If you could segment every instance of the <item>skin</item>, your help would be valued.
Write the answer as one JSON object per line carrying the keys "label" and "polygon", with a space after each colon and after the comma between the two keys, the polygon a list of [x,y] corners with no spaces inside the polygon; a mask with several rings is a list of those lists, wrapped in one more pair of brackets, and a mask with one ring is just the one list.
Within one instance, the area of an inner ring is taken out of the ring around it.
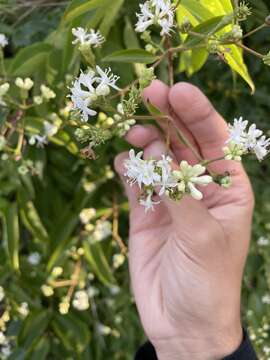
{"label": "skin", "polygon": [[[234,352],[239,346],[242,340],[242,330],[240,316],[240,297],[242,277],[249,246],[254,199],[249,180],[241,164],[233,161],[218,161],[209,166],[210,170],[218,173],[231,172],[233,185],[227,190],[214,184],[202,189],[204,196],[203,201],[197,201],[186,195],[179,203],[166,198],[156,207],[154,212],[145,213],[138,201],[139,188],[135,186],[129,187],[123,175],[125,171],[123,161],[128,157],[128,153],[122,153],[115,159],[115,166],[123,181],[130,205],[130,227],[129,248],[130,270],[133,291],[143,327],[147,336],[154,346],[159,360],[182,360],[189,359],[211,360],[220,359]],[[223,155],[222,148],[228,136],[227,124],[222,117],[218,114],[205,96],[199,89],[188,83],[179,83],[170,88],[156,80],[145,90],[144,97],[164,112],[172,114],[176,124],[205,159],[217,158]],[[164,139],[157,127],[137,125],[127,134],[127,141],[132,145],[143,149],[145,158],[153,157],[159,159],[166,151]],[[171,155],[177,164],[184,159],[193,164],[198,163],[190,149],[181,144],[170,129]],[[161,119],[159,125],[166,130],[166,125]]]}

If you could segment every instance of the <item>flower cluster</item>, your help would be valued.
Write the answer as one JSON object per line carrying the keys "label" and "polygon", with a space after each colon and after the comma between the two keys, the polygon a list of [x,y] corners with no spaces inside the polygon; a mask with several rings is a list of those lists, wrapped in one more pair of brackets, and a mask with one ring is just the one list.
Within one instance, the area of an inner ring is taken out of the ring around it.
{"label": "flower cluster", "polygon": [[125,162],[126,171],[125,175],[128,179],[128,182],[131,186],[136,183],[142,191],[141,193],[140,204],[144,206],[146,211],[154,209],[154,205],[160,203],[160,199],[153,201],[153,197],[156,192],[160,196],[165,195],[174,200],[178,200],[182,198],[184,194],[188,194],[197,200],[201,200],[204,196],[196,186],[205,186],[211,183],[213,180],[210,175],[204,175],[206,171],[205,167],[199,164],[192,166],[185,161],[182,160],[177,170],[173,170],[172,165],[172,159],[168,156],[163,155],[160,160],[142,160],[143,152],[140,152],[136,155],[133,149],[129,153],[129,158]]}
{"label": "flower cluster", "polygon": [[93,30],[95,29],[90,29],[88,33],[84,28],[79,27],[77,28],[73,28],[72,31],[73,36],[74,34],[75,40],[71,43],[74,44],[79,44],[80,46],[85,45],[89,45],[95,47],[100,47],[106,39],[101,35],[102,34],[98,31]]}
{"label": "flower cluster", "polygon": [[225,159],[230,160],[235,160],[240,161],[242,155],[251,152],[255,154],[260,162],[268,154],[269,150],[270,142],[270,138],[266,138],[266,137],[261,130],[257,129],[255,124],[248,126],[248,122],[241,117],[238,119],[234,119],[233,125],[229,125],[229,138],[226,145],[223,149],[225,154]]}
{"label": "flower cluster", "polygon": [[89,117],[94,116],[98,113],[91,108],[100,96],[106,96],[110,94],[110,87],[116,90],[120,90],[116,85],[116,83],[120,78],[112,73],[110,67],[104,71],[98,66],[96,66],[96,71],[91,69],[86,72],[81,72],[78,78],[73,82],[73,86],[70,88],[71,94],[69,95],[73,103],[73,109],[78,111],[81,115],[81,121],[87,122]]}
{"label": "flower cluster", "polygon": [[144,4],[140,4],[141,13],[137,14],[138,20],[135,28],[137,32],[143,32],[152,25],[156,25],[162,28],[160,34],[162,36],[170,34],[174,25],[174,7],[170,0],[148,0]]}
{"label": "flower cluster", "polygon": [[54,136],[58,131],[58,126],[55,124],[45,121],[43,125],[43,134],[36,134],[32,135],[29,139],[29,144],[31,145],[35,145],[38,147],[42,148],[46,145],[48,144],[48,138]]}

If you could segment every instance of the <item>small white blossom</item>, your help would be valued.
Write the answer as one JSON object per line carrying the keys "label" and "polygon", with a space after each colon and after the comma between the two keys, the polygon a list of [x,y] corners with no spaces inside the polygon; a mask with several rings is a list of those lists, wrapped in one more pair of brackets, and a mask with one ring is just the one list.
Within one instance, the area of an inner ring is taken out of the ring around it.
{"label": "small white blossom", "polygon": [[43,98],[40,96],[34,96],[33,100],[36,105],[41,105],[43,102]]}
{"label": "small white blossom", "polygon": [[117,269],[122,265],[124,264],[125,260],[125,256],[122,254],[114,254],[113,257],[113,266],[116,270]]}
{"label": "small white blossom", "polygon": [[187,161],[181,161],[180,165],[180,169],[173,171],[173,175],[178,182],[179,182],[177,186],[179,191],[183,193],[187,193],[191,195],[194,199],[199,200],[203,199],[203,195],[196,187],[196,185],[205,186],[209,184],[213,181],[212,177],[208,175],[201,175],[205,173],[206,169],[203,165],[197,164],[193,166],[189,165]]}
{"label": "small white blossom", "polygon": [[102,44],[105,40],[103,36],[101,35],[100,31],[95,31],[94,29],[90,29],[88,33],[87,30],[86,30],[80,27],[76,28],[72,28],[72,32],[75,37],[75,39],[72,43],[72,44],[89,45],[93,45],[94,47],[98,47],[102,45]]}
{"label": "small white blossom", "polygon": [[267,304],[269,305],[270,303],[270,294],[265,294],[262,298],[262,303]]}
{"label": "small white blossom", "polygon": [[169,35],[174,25],[174,7],[170,0],[150,0],[140,5],[141,14],[137,13],[138,21],[135,30],[138,32],[144,32],[149,26],[153,25],[157,25],[161,27],[161,36],[165,35]]}
{"label": "small white blossom", "polygon": [[1,85],[0,86],[0,105],[5,106],[6,104],[4,100],[3,101],[3,96],[7,93],[10,87],[9,83],[5,83]]}
{"label": "small white blossom", "polygon": [[3,345],[7,343],[7,339],[5,335],[1,330],[0,333],[0,345]]}
{"label": "small white blossom", "polygon": [[96,226],[92,235],[94,241],[101,241],[105,239],[112,234],[112,224],[108,221],[100,221],[98,222],[97,222]]}
{"label": "small white blossom", "polygon": [[80,311],[83,311],[88,309],[90,305],[89,302],[89,298],[87,292],[83,290],[80,290],[75,292],[73,301],[72,302],[73,307]]}
{"label": "small white blossom", "polygon": [[86,208],[82,210],[79,215],[80,219],[83,224],[87,224],[96,214],[96,210],[93,208]]}
{"label": "small white blossom", "polygon": [[37,252],[34,252],[30,254],[27,259],[29,264],[33,265],[37,265],[39,264],[41,259],[41,255]]}
{"label": "small white blossom", "polygon": [[120,88],[116,86],[116,82],[118,81],[120,77],[111,73],[111,68],[107,68],[104,72],[99,66],[96,66],[97,73],[100,75],[96,79],[96,80],[99,84],[96,89],[96,92],[98,96],[107,96],[110,92],[110,87],[114,88],[116,90],[120,90]]}
{"label": "small white blossom", "polygon": [[4,297],[5,299],[5,294],[4,289],[1,285],[0,287],[0,302],[3,301]]}
{"label": "small white blossom", "polygon": [[28,78],[23,79],[19,77],[17,79],[16,77],[15,84],[16,86],[24,90],[28,91],[33,87],[34,83],[31,79],[27,77]]}
{"label": "small white blossom", "polygon": [[261,236],[258,240],[257,243],[259,246],[268,246],[270,242],[268,238],[266,237]]}
{"label": "small white blossom", "polygon": [[24,317],[26,317],[29,313],[29,308],[28,303],[25,302],[21,303],[21,304],[18,309],[17,309],[20,314]]}
{"label": "small white blossom", "polygon": [[172,175],[172,171],[170,163],[172,162],[172,159],[168,156],[162,155],[162,159],[158,161],[157,160],[156,166],[161,169],[161,175],[160,184],[161,188],[159,192],[159,194],[160,196],[164,194],[166,189],[166,187],[174,187],[178,184],[177,183],[173,177]]}
{"label": "small white blossom", "polygon": [[253,152],[257,156],[258,160],[262,160],[268,154],[269,150],[270,143],[270,139],[265,136],[261,130],[257,128],[255,124],[250,125],[247,130],[248,122],[241,117],[238,119],[234,119],[233,125],[229,125],[229,138],[227,141],[228,146],[224,147],[225,158],[231,160],[241,160],[242,155],[249,152]]}
{"label": "small white blossom", "polygon": [[9,358],[12,352],[11,347],[9,343],[6,343],[5,346],[4,345],[1,349],[1,359],[3,359],[4,360]]}
{"label": "small white blossom", "polygon": [[59,266],[55,267],[52,269],[51,275],[55,278],[56,278],[62,275],[63,272],[63,268]]}
{"label": "small white blossom", "polygon": [[45,121],[44,124],[44,132],[45,136],[50,137],[54,136],[58,131],[58,126],[47,121]]}
{"label": "small white blossom", "polygon": [[53,295],[54,293],[54,291],[52,287],[48,285],[45,284],[41,286],[41,290],[44,295],[44,296],[49,297]]}
{"label": "small white blossom", "polygon": [[157,205],[161,202],[159,201],[153,201],[152,197],[154,193],[150,192],[149,193],[146,197],[147,198],[141,198],[139,201],[140,205],[144,206],[145,207],[145,211],[146,213],[150,210],[154,211],[154,205]]}
{"label": "small white blossom", "polygon": [[143,152],[139,152],[136,156],[135,152],[132,148],[129,152],[129,159],[126,160],[124,165],[127,170],[124,175],[129,178],[128,182],[132,185],[137,182],[140,189],[144,185],[149,186],[160,182],[161,178],[159,174],[155,172],[155,164],[154,160],[145,160],[141,159]]}
{"label": "small white blossom", "polygon": [[102,335],[109,335],[111,332],[111,328],[107,326],[102,324],[98,324],[98,332]]}
{"label": "small white blossom", "polygon": [[42,84],[40,88],[41,92],[43,98],[48,101],[56,97],[56,96],[55,92],[48,87],[43,84]]}
{"label": "small white blossom", "polygon": [[1,33],[0,36],[0,48],[4,48],[7,44],[8,46],[8,40],[6,36],[4,36],[6,35]]}
{"label": "small white blossom", "polygon": [[36,135],[32,135],[29,140],[29,144],[32,145],[37,145],[37,147],[42,148],[46,145],[48,144],[48,140],[46,135],[41,136],[43,135],[34,134]]}

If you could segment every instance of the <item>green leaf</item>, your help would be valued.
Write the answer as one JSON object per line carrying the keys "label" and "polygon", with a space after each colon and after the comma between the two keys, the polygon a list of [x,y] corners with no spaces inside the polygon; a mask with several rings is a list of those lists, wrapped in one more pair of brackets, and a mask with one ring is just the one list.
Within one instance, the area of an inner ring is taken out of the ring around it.
{"label": "green leaf", "polygon": [[86,239],[83,243],[83,247],[85,252],[85,258],[88,262],[92,271],[94,272],[101,282],[102,282],[106,285],[110,286],[114,284],[115,284],[115,280],[113,276],[112,271],[109,265],[102,248],[100,243],[96,242],[97,243],[90,244]]}
{"label": "green leaf", "polygon": [[25,48],[19,51],[11,63],[9,67],[8,72],[14,76],[20,75],[22,76],[33,75],[33,71],[38,71],[40,66],[45,63],[46,60],[49,53],[52,48],[52,46],[48,44],[44,43],[36,43]]}
{"label": "green leaf", "polygon": [[165,114],[160,111],[162,110],[160,110],[148,100],[146,104],[146,106],[151,115],[156,116],[165,116]]}
{"label": "green leaf", "polygon": [[34,203],[21,194],[20,194],[18,198],[20,207],[20,215],[23,222],[25,226],[34,237],[38,239],[42,242],[47,242],[48,244],[49,240],[48,234],[46,230],[34,205]]}
{"label": "green leaf", "polygon": [[241,76],[249,85],[253,94],[255,91],[255,86],[250,76],[249,75],[248,70],[244,62],[243,57],[242,50],[240,49],[235,45],[229,45],[231,46],[226,46],[227,49],[230,49],[230,51],[226,51],[224,52],[224,56],[229,66]]}
{"label": "green leaf", "polygon": [[70,313],[63,316],[56,313],[51,323],[51,325],[55,333],[61,340],[63,344],[66,348],[74,351],[74,347],[78,353],[82,353],[90,341],[91,336],[89,326],[81,320],[76,316]]}
{"label": "green leaf", "polygon": [[[114,24],[116,18],[119,13],[121,7],[124,1],[125,0],[112,0],[114,1],[109,1],[109,2],[106,7],[106,11],[104,15],[103,19],[99,27],[100,32],[106,37],[108,34],[112,25]],[[109,17],[108,15],[109,13]]]}
{"label": "green leaf", "polygon": [[46,360],[48,355],[50,351],[50,343],[47,337],[42,337],[38,343],[36,344],[35,344],[34,348],[31,353],[29,357],[29,360]]}
{"label": "green leaf", "polygon": [[104,62],[111,62],[138,63],[142,63],[149,64],[155,62],[158,58],[158,57],[142,49],[125,49],[127,50],[122,50],[111,53],[113,54],[108,55],[104,58],[103,59]]}
{"label": "green leaf", "polygon": [[124,38],[124,42],[126,49],[139,48],[140,45],[133,25],[128,17],[125,18]]}
{"label": "green leaf", "polygon": [[69,22],[73,20],[79,16],[88,12],[91,10],[104,6],[109,1],[107,0],[73,0],[66,10],[63,16],[62,21],[63,24]]}
{"label": "green leaf", "polygon": [[18,212],[17,203],[11,203],[3,210],[3,234],[7,247],[9,257],[11,265],[15,271],[19,271],[19,231]]}
{"label": "green leaf", "polygon": [[23,323],[23,326],[19,334],[18,339],[18,344],[24,348],[28,349],[33,345],[34,341],[42,336],[46,330],[48,326],[50,320],[50,316],[47,310],[35,310],[37,311],[32,311]]}

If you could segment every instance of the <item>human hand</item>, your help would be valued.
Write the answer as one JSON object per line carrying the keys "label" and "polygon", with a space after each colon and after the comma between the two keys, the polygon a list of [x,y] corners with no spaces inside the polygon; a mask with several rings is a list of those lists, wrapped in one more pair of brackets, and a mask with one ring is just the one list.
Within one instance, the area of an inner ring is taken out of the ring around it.
{"label": "human hand", "polygon": [[[240,315],[240,298],[242,275],[249,245],[254,200],[249,180],[241,164],[223,160],[209,165],[210,170],[218,173],[231,172],[233,184],[228,190],[213,184],[202,190],[204,197],[202,201],[197,201],[186,195],[179,203],[166,198],[151,212],[146,213],[137,200],[139,191],[137,186],[130,187],[124,179],[125,186],[130,205],[130,224],[129,255],[131,280],[136,302],[144,329],[149,339],[155,347],[159,360],[199,359],[204,360],[220,359],[234,352],[241,342],[242,334]],[[222,156],[222,148],[228,136],[227,125],[198,88],[186,83],[179,83],[170,89],[160,81],[154,81],[150,87],[146,89],[144,96],[159,109],[172,115],[176,124],[206,160]],[[150,126],[136,126],[127,134],[127,140],[134,146],[143,148],[145,158],[160,158],[166,151],[165,143],[157,128]],[[180,142],[170,129],[172,155],[178,163],[184,159],[193,165],[197,162],[191,150]],[[116,158],[116,168],[122,177],[124,172],[123,160],[128,156],[125,152]]]}

